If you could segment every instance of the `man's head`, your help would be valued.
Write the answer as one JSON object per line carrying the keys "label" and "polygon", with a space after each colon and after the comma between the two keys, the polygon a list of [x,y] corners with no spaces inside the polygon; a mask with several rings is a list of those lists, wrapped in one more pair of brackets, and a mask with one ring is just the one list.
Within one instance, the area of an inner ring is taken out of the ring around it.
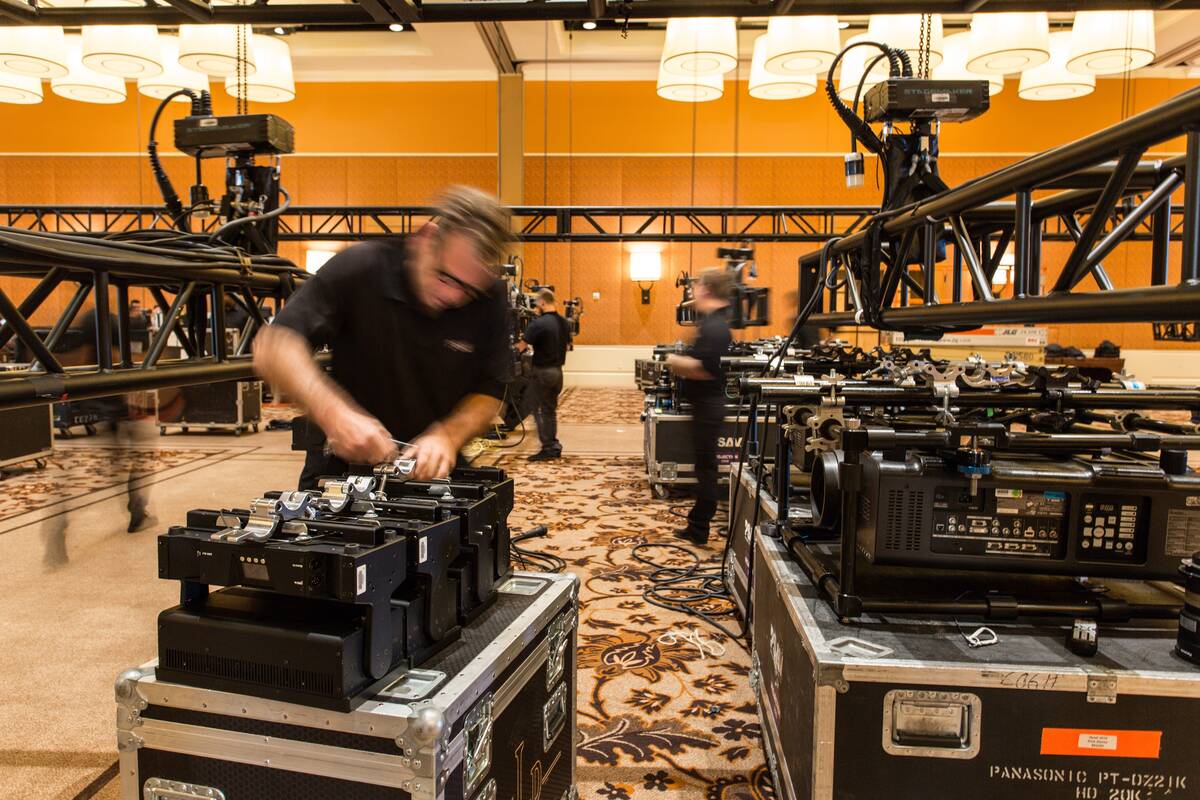
{"label": "man's head", "polygon": [[130,311],[136,313],[141,311],[141,303],[139,299],[134,299],[130,301],[129,306]]}
{"label": "man's head", "polygon": [[504,248],[512,238],[509,211],[492,196],[473,188],[457,186],[448,190],[438,201],[434,219],[421,228],[410,240],[416,275],[415,283],[421,304],[434,313],[463,306],[486,295],[498,277]]}
{"label": "man's head", "polygon": [[544,288],[535,293],[535,308],[541,313],[548,313],[554,311],[556,302],[554,293],[549,289]]}
{"label": "man's head", "polygon": [[693,288],[694,306],[700,313],[707,313],[728,306],[732,300],[735,289],[735,283],[733,275],[728,271],[717,268],[709,268],[700,273]]}

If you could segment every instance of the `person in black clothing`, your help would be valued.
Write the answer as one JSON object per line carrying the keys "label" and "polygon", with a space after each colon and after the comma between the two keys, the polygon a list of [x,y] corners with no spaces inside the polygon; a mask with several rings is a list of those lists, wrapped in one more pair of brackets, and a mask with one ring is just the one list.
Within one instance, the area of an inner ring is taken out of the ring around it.
{"label": "person in black clothing", "polygon": [[530,457],[529,461],[543,461],[561,458],[562,446],[557,437],[557,407],[563,384],[563,367],[571,341],[569,324],[557,311],[554,293],[548,289],[541,289],[536,296],[535,305],[538,315],[527,327],[518,348],[522,353],[532,346],[532,384],[536,394],[535,416],[541,447],[538,453]]}
{"label": "person in black clothing", "polygon": [[[316,444],[309,449],[299,487],[312,489],[320,475],[346,474],[351,465],[376,465],[400,456],[416,460],[412,475],[420,480],[447,477],[463,445],[486,429],[499,411],[511,363],[507,302],[498,269],[504,246],[511,237],[509,212],[488,194],[458,186],[442,197],[434,219],[404,241],[374,241],[347,248],[329,261],[294,294],[254,342],[254,363],[259,373],[275,387],[304,406],[312,422],[324,433],[328,446]],[[331,376],[312,359],[312,349],[324,345],[332,349]]]}
{"label": "person in black clothing", "polygon": [[685,355],[673,354],[667,357],[666,366],[683,380],[683,391],[692,408],[692,439],[697,486],[696,502],[688,515],[687,527],[677,531],[677,535],[699,545],[707,544],[710,524],[716,512],[718,497],[717,443],[725,411],[723,372],[720,360],[729,350],[732,340],[728,312],[734,289],[733,276],[724,270],[712,269],[701,273],[694,287],[694,307],[700,316],[698,335]]}

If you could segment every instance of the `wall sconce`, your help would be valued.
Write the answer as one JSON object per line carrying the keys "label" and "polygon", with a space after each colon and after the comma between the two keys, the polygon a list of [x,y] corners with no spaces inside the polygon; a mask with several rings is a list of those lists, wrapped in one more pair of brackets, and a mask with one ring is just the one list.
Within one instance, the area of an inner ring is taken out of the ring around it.
{"label": "wall sconce", "polygon": [[1000,292],[1010,283],[1015,263],[1015,254],[1011,246],[1001,257],[996,270],[992,278],[993,292]]}
{"label": "wall sconce", "polygon": [[[641,303],[647,306],[650,302],[650,293],[653,283],[661,279],[662,275],[662,259],[661,252],[657,250],[637,250],[630,253],[629,275],[631,280],[637,283],[641,291]],[[651,285],[642,285],[646,283]]]}
{"label": "wall sconce", "polygon": [[337,254],[337,250],[323,249],[306,249],[305,254],[305,269],[310,274],[316,274],[322,266]]}

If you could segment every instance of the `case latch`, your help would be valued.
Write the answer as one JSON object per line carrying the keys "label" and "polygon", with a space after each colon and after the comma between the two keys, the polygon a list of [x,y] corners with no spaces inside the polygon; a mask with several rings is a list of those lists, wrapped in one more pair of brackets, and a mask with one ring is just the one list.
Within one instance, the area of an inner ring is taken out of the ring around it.
{"label": "case latch", "polygon": [[225,800],[225,794],[219,789],[192,784],[152,778],[146,781],[143,788],[143,800]]}
{"label": "case latch", "polygon": [[567,695],[567,682],[563,681],[554,690],[543,708],[543,739],[544,751],[548,751],[563,729],[569,712],[569,701]]}
{"label": "case latch", "polygon": [[1087,682],[1087,702],[1092,703],[1113,704],[1117,703],[1117,677],[1089,676]]}
{"label": "case latch", "polygon": [[496,800],[497,794],[497,784],[495,779],[490,779],[476,796],[473,800]]}
{"label": "case latch", "polygon": [[493,701],[492,694],[488,692],[468,713],[465,720],[464,739],[464,771],[465,793],[471,793],[490,769],[491,761],[493,722]]}
{"label": "case latch", "polygon": [[570,607],[553,620],[548,628],[547,643],[548,652],[547,656],[546,687],[548,691],[558,683],[564,672],[566,648],[576,621],[576,611]]}

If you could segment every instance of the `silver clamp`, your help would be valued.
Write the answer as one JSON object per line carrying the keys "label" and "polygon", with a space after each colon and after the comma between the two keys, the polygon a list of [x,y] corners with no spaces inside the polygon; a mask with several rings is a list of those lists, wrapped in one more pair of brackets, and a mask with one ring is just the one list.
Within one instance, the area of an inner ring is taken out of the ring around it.
{"label": "silver clamp", "polygon": [[333,512],[340,512],[348,508],[356,501],[372,499],[378,480],[374,476],[360,475],[353,475],[341,480],[334,480],[325,482],[322,494],[319,500],[324,507]]}
{"label": "silver clamp", "polygon": [[315,510],[311,507],[316,494],[303,491],[283,492],[277,499],[258,498],[251,502],[249,515],[243,524],[238,516],[230,514],[222,514],[219,519],[219,523],[228,526],[210,536],[214,540],[225,541],[231,543],[240,543],[247,540],[260,543],[268,541],[283,524],[291,521],[311,518]]}

